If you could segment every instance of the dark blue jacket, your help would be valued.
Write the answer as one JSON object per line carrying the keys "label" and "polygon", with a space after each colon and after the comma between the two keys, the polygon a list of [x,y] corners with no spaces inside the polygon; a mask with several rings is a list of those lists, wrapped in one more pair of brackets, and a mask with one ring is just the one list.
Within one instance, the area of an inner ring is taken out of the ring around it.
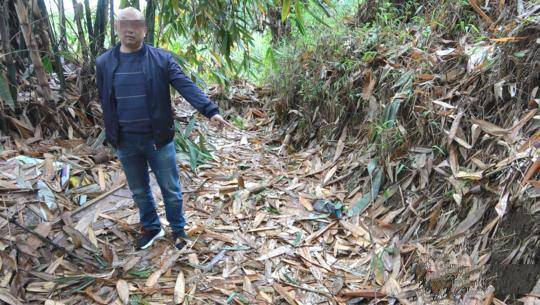
{"label": "dark blue jacket", "polygon": [[[218,107],[208,99],[206,95],[184,74],[170,52],[153,47],[145,43],[143,47],[143,70],[146,80],[147,103],[151,121],[156,148],[162,147],[174,138],[175,129],[170,94],[170,85],[173,84],[175,88],[191,105],[208,118],[218,113]],[[117,147],[119,138],[119,126],[117,112],[117,105],[114,92],[113,79],[118,63],[120,44],[96,57],[96,70],[98,91],[102,109],[106,135],[106,141],[114,147]]]}

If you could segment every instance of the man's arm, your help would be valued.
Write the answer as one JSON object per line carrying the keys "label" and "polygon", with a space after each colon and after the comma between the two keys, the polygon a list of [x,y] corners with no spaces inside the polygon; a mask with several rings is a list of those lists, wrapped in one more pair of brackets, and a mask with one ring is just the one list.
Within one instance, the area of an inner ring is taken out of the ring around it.
{"label": "man's arm", "polygon": [[170,81],[173,86],[191,105],[201,113],[208,118],[211,118],[217,114],[219,114],[219,110],[217,105],[210,101],[208,97],[199,89],[193,81],[186,76],[171,54],[168,54],[168,68]]}

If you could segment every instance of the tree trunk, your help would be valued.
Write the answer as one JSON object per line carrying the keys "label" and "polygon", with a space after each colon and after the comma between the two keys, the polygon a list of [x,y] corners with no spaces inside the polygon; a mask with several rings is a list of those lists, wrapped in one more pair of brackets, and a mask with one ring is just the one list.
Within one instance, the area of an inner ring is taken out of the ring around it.
{"label": "tree trunk", "polygon": [[32,32],[28,19],[28,11],[22,0],[16,0],[15,6],[17,14],[23,35],[25,41],[27,46],[29,46],[29,53],[35,70],[42,96],[43,96],[46,101],[52,101],[52,93],[48,81],[48,77],[44,69],[43,64],[41,58],[39,54],[39,50]]}
{"label": "tree trunk", "polygon": [[59,44],[62,51],[64,51],[68,50],[67,43],[66,24],[66,20],[64,4],[64,0],[58,0],[58,6],[60,17],[60,35]]}
{"label": "tree trunk", "polygon": [[92,25],[91,9],[90,7],[89,0],[84,0],[85,14],[86,19],[87,31],[90,43],[90,49],[93,56],[94,58],[96,54],[95,40],[94,29]]}
{"label": "tree trunk", "polygon": [[[9,85],[10,93],[13,99],[15,109],[19,108],[18,107],[17,98],[17,89],[16,70],[15,65],[11,51],[11,47],[9,39],[9,31],[7,19],[7,14],[0,14],[0,27],[1,47],[3,55],[3,61],[7,69],[7,78]],[[3,12],[8,12],[8,3],[4,2],[0,7]]]}
{"label": "tree trunk", "polygon": [[278,43],[283,38],[290,37],[291,31],[291,27],[289,19],[286,20],[284,24],[282,21],[281,12],[282,8],[280,6],[276,7],[269,6],[268,9],[267,22],[265,23],[269,26],[272,38],[272,44],[274,45]]}
{"label": "tree trunk", "polygon": [[81,99],[84,105],[89,101],[87,91],[89,90],[88,83],[88,78],[90,75],[89,69],[90,61],[90,57],[88,53],[88,46],[84,34],[82,25],[83,5],[79,3],[78,4],[76,0],[72,0],[73,7],[75,12],[75,19],[77,27],[79,42],[81,45],[83,58],[82,59],[81,78],[80,76],[81,81],[79,84],[79,91],[81,94]]}
{"label": "tree trunk", "polygon": [[58,42],[53,34],[52,29],[47,10],[44,0],[38,0],[38,4],[41,12],[42,18],[42,24],[48,37],[50,38],[50,42],[53,52],[53,56],[51,56],[52,63],[60,83],[61,89],[61,93],[65,92],[65,82],[63,69],[59,53]]}
{"label": "tree trunk", "polygon": [[154,39],[155,19],[155,10],[156,6],[155,5],[154,0],[147,0],[146,15],[146,19],[148,31],[147,33],[146,40],[149,44],[154,45]]}
{"label": "tree trunk", "polygon": [[96,12],[96,15],[94,27],[95,31],[94,31],[96,43],[96,55],[102,52],[104,48],[104,43],[106,32],[107,13],[109,0],[98,0]]}
{"label": "tree trunk", "polygon": [[116,35],[115,37],[114,22],[114,0],[110,0],[109,14],[110,26],[110,40],[111,46],[114,46],[116,43],[116,39],[115,41]]}
{"label": "tree trunk", "polygon": [[82,56],[83,56],[82,60],[83,68],[84,68],[86,62],[88,62],[89,58],[88,51],[88,47],[84,34],[82,23],[82,17],[83,9],[82,4],[78,3],[77,2],[76,0],[72,0],[72,2],[75,14],[74,18],[76,23],[78,35],[79,42],[81,45]]}
{"label": "tree trunk", "polygon": [[32,17],[29,21],[34,29],[34,34],[38,36],[34,38],[36,38],[40,53],[49,55],[51,48],[51,43],[46,24],[47,19],[45,21],[43,17],[46,15],[42,15],[41,9],[38,2],[34,0],[31,0],[32,6],[31,5]]}

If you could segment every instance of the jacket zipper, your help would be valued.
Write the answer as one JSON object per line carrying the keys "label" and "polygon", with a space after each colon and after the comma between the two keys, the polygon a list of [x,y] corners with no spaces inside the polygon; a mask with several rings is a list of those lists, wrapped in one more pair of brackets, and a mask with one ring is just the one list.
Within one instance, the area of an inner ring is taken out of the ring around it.
{"label": "jacket zipper", "polygon": [[[145,96],[148,113],[150,117],[150,121],[152,126],[152,134],[154,138],[154,142],[153,147],[155,152],[159,147],[156,143],[157,141],[154,132],[156,129],[154,126],[154,121],[152,115],[152,111],[149,99],[149,96],[153,96],[150,93],[149,87],[151,83],[152,79],[149,75],[147,68],[148,68],[149,55],[148,54],[148,50],[149,49],[145,49],[144,58],[145,58],[144,63],[142,69],[146,82],[146,98]],[[142,46],[144,47],[146,48],[146,46]]]}
{"label": "jacket zipper", "polygon": [[[112,105],[116,102],[115,99],[112,99],[112,94],[114,90],[114,82],[115,72],[118,66],[118,61],[115,57],[117,53],[113,53],[114,64],[112,72],[110,88],[109,95],[109,101]],[[115,116],[113,119],[115,123],[115,131],[116,133],[115,146],[118,146],[119,142],[119,132],[118,123],[117,117],[118,119],[117,106],[118,105],[114,104],[115,114],[114,112]]]}

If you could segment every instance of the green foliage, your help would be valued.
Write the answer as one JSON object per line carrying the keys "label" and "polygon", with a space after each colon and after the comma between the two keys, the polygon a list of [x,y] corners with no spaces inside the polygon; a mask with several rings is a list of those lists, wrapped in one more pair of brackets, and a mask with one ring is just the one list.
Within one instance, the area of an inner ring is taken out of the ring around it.
{"label": "green foliage", "polygon": [[[450,9],[451,2],[444,1],[438,5],[430,2],[404,1],[397,4],[393,1],[378,1],[375,16],[369,23],[355,23],[356,15],[350,15],[352,3],[346,11],[337,9],[333,18],[324,19],[333,29],[327,34],[321,31],[321,24],[310,23],[308,19],[304,24],[305,32],[301,35],[293,33],[294,38],[279,46],[266,51],[264,73],[257,73],[264,76],[261,83],[268,84],[282,97],[276,106],[279,118],[286,122],[294,121],[298,123],[292,143],[300,147],[315,136],[325,138],[338,136],[342,124],[353,126],[366,120],[366,112],[368,108],[368,99],[362,94],[366,83],[364,71],[373,71],[376,84],[372,94],[374,98],[377,118],[371,118],[370,128],[367,132],[372,144],[376,146],[383,156],[391,154],[406,141],[398,128],[397,119],[399,112],[410,107],[410,101],[413,97],[413,84],[418,73],[430,73],[404,67],[396,67],[388,63],[410,52],[412,48],[422,49],[428,46],[435,29],[447,23],[447,18],[455,18]],[[446,32],[452,29],[441,28]],[[468,8],[459,8],[466,12]],[[426,72],[431,68],[426,66]]]}
{"label": "green foliage", "polygon": [[255,77],[256,74],[251,65],[260,63],[261,57],[256,43],[263,35],[264,24],[271,8],[281,10],[281,22],[293,22],[301,32],[304,31],[304,12],[315,14],[310,7],[315,6],[326,13],[327,6],[318,0],[305,1],[299,0],[266,1],[260,0],[202,0],[187,2],[179,2],[175,0],[164,0],[158,3],[156,18],[158,45],[172,50],[185,60],[186,67],[192,67],[200,73],[204,73],[208,80],[225,86],[231,77],[242,75]]}
{"label": "green foliage", "polygon": [[276,208],[272,206],[266,206],[262,209],[272,214],[277,215],[281,215],[281,212]]}
{"label": "green foliage", "polygon": [[52,74],[53,70],[51,59],[50,56],[46,55],[48,56],[43,57],[42,60],[45,71],[50,74],[51,72]]}
{"label": "green foliage", "polygon": [[204,163],[204,160],[213,160],[211,153],[207,147],[208,145],[205,138],[202,133],[197,130],[196,132],[198,136],[199,142],[195,144],[195,141],[191,139],[191,135],[194,131],[195,123],[195,119],[193,116],[185,129],[182,133],[180,125],[176,122],[176,129],[175,144],[177,148],[180,152],[188,157],[190,165],[192,170],[196,170],[197,165]]}
{"label": "green foliage", "polygon": [[129,298],[129,305],[149,305],[150,303],[145,299],[144,299],[142,295],[141,295],[135,294],[137,295],[131,295]]}
{"label": "green foliage", "polygon": [[[266,35],[267,22],[270,10],[276,10],[281,13],[279,22],[285,23],[292,22],[300,32],[304,32],[306,15],[313,16],[323,23],[319,13],[328,16],[330,1],[311,0],[307,1],[301,0],[196,0],[188,2],[173,0],[161,0],[155,2],[156,7],[155,18],[155,45],[172,51],[179,56],[181,66],[188,71],[193,70],[197,72],[191,76],[201,83],[203,79],[226,86],[231,78],[241,75],[255,77],[257,74],[252,65],[260,63],[259,40]],[[81,54],[81,47],[74,25],[74,17],[70,2],[66,2],[66,37],[70,51],[76,54]],[[60,20],[56,5],[49,4],[51,22],[56,33],[60,33]],[[120,7],[131,5],[138,7],[139,0],[122,0]],[[110,48],[110,33],[105,33],[105,47]],[[91,41],[87,29],[82,28],[87,41]],[[144,15],[146,7],[140,7]],[[91,14],[95,19],[95,11]],[[107,32],[111,28],[107,24]]]}
{"label": "green foliage", "polygon": [[243,119],[239,116],[235,116],[232,121],[233,124],[238,128],[242,130],[246,128],[246,125]]}
{"label": "green foliage", "polygon": [[130,275],[139,278],[148,278],[153,271],[154,270],[150,267],[148,267],[144,268],[131,270],[127,273]]}
{"label": "green foliage", "polygon": [[60,284],[64,284],[69,286],[73,286],[73,287],[65,292],[66,296],[83,290],[89,286],[95,283],[96,280],[97,279],[91,276],[71,276],[69,277],[60,277],[56,279],[55,280],[56,283]]}

